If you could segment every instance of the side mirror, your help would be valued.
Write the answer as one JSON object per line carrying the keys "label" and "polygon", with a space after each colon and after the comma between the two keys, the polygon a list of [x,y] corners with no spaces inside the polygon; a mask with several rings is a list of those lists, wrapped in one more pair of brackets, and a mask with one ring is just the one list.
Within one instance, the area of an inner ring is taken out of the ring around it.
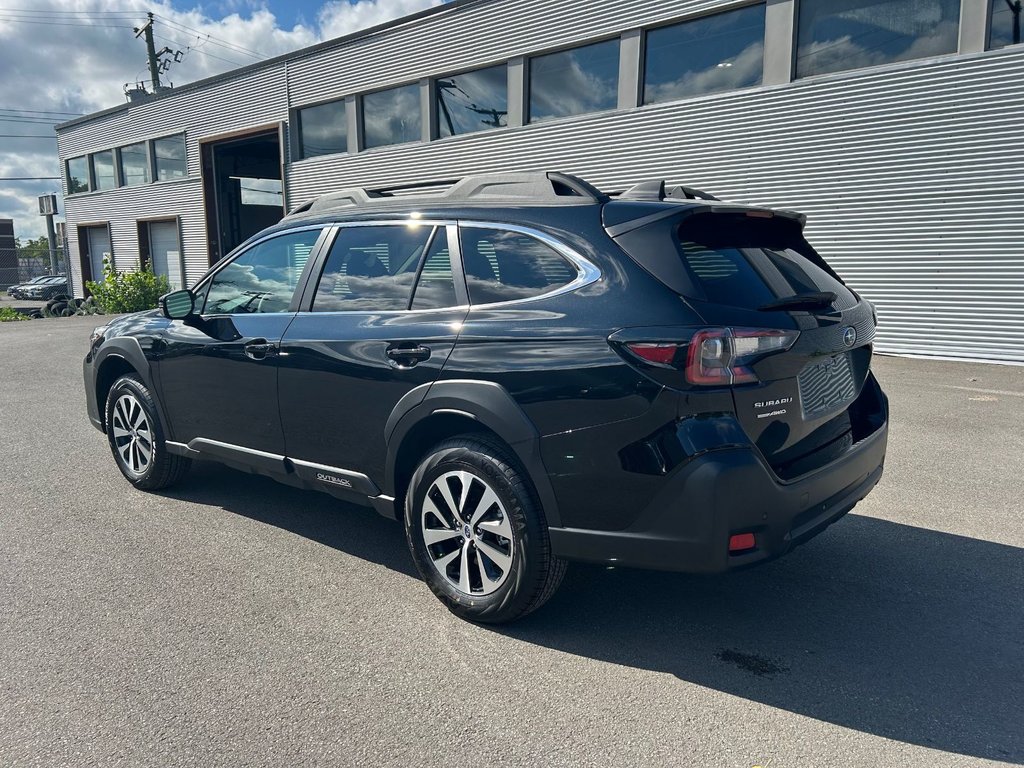
{"label": "side mirror", "polygon": [[176,291],[166,294],[159,299],[159,305],[165,317],[172,319],[184,320],[194,315],[194,306],[195,298],[191,291],[186,289]]}

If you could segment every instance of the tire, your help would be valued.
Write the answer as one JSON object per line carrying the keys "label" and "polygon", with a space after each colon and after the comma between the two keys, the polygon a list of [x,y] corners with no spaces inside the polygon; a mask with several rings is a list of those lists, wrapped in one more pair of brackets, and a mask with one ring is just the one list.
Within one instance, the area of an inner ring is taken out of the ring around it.
{"label": "tire", "polygon": [[466,435],[444,441],[430,451],[412,475],[405,503],[406,538],[415,564],[431,591],[452,613],[470,621],[495,624],[515,620],[540,607],[555,593],[565,574],[567,563],[552,556],[546,521],[532,484],[506,447],[486,436]]}
{"label": "tire", "polygon": [[136,374],[127,374],[116,380],[108,393],[105,409],[108,441],[116,464],[123,475],[135,488],[152,491],[168,487],[180,481],[190,468],[192,460],[167,452],[165,435],[152,394]]}

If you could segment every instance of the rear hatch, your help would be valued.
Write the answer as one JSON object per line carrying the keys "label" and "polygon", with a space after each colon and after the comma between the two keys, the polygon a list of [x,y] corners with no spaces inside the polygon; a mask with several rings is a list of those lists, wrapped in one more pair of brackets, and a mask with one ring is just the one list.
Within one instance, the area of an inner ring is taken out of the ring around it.
{"label": "rear hatch", "polygon": [[[732,206],[695,204],[657,218],[648,213],[646,223],[631,230],[626,222],[608,227],[610,235],[638,264],[676,292],[707,326],[674,343],[688,348],[678,356],[679,388],[730,386],[736,414],[743,428],[778,475],[786,480],[817,469],[847,451],[870,427],[857,404],[868,379],[875,322],[871,305],[858,297],[807,243],[802,234],[803,218],[798,215]],[[647,346],[632,344],[632,350],[651,360],[660,349],[660,362],[673,361],[665,352],[666,339],[651,340]],[[661,380],[673,385],[671,372]],[[716,369],[718,358],[727,361]]]}

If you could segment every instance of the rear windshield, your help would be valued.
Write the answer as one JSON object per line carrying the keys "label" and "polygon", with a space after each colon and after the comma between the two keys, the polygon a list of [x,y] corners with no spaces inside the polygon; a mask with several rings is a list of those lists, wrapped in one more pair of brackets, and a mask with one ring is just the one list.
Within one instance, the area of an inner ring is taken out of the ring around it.
{"label": "rear windshield", "polygon": [[[789,220],[752,218],[742,214],[710,213],[693,215],[663,227],[654,225],[616,239],[620,245],[638,262],[667,285],[688,298],[754,310],[776,300],[807,293],[832,292],[837,296],[834,306],[841,310],[854,306],[858,300],[838,279],[798,251],[808,248],[798,225]],[[671,248],[665,248],[666,240],[671,240]]]}

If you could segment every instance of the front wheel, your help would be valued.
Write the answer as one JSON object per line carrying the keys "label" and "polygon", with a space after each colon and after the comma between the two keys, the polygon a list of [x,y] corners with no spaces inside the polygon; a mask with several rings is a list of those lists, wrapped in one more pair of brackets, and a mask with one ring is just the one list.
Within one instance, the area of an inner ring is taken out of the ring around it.
{"label": "front wheel", "polygon": [[567,563],[551,555],[546,520],[529,480],[505,447],[487,438],[471,435],[442,442],[427,455],[414,473],[405,500],[405,523],[407,540],[417,568],[431,590],[453,613],[469,620],[488,623],[510,622],[540,607],[555,593],[564,575]]}
{"label": "front wheel", "polygon": [[106,421],[108,441],[117,466],[131,484],[142,490],[158,490],[172,485],[180,480],[189,469],[191,462],[188,458],[168,453],[164,433],[152,395],[144,383],[135,374],[128,374],[115,381],[108,394],[106,405]]}

